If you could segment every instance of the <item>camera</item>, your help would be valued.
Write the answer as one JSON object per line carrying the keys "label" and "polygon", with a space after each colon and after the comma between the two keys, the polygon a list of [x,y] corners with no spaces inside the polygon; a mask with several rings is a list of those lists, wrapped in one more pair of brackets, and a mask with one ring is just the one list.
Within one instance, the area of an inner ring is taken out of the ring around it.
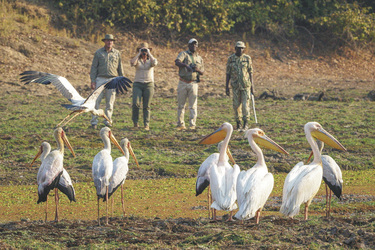
{"label": "camera", "polygon": [[[190,67],[193,71],[193,72],[197,72],[196,69],[197,65],[192,63],[189,65]],[[197,73],[196,78],[196,82],[200,82],[200,77],[199,73]]]}
{"label": "camera", "polygon": [[196,64],[191,63],[189,66],[190,66],[190,68],[194,71],[192,72],[196,72]]}
{"label": "camera", "polygon": [[147,52],[147,49],[143,49],[145,48],[141,49],[141,52]]}

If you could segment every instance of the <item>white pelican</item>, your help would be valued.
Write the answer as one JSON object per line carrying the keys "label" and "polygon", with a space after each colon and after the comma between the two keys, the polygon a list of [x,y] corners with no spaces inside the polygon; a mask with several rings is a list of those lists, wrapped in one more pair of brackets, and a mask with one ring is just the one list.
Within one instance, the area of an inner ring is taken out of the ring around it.
{"label": "white pelican", "polygon": [[[74,111],[64,118],[57,126],[63,126],[67,124],[77,116],[82,113],[89,112],[96,116],[100,116],[107,120],[110,124],[111,122],[102,109],[95,109],[96,100],[100,94],[104,89],[116,89],[116,93],[127,91],[127,87],[128,88],[132,87],[130,85],[131,81],[127,78],[122,76],[116,77],[110,80],[93,91],[86,99],[82,97],[66,78],[61,76],[48,73],[41,72],[35,71],[26,71],[21,74],[21,81],[26,84],[34,82],[43,84],[47,85],[52,83],[60,92],[60,93],[72,103],[72,105],[62,104],[62,106],[72,111]],[[73,115],[69,120],[65,122],[72,114]]]}
{"label": "white pelican", "polygon": [[[210,209],[211,200],[210,189],[210,170],[212,166],[217,164],[219,159],[219,153],[213,153],[202,163],[198,170],[197,178],[196,183],[196,196],[200,195],[208,186],[207,198],[208,196],[208,210],[209,214],[208,218],[211,218]],[[230,152],[228,146],[227,152],[228,156],[229,154],[232,161],[234,165],[235,164],[234,160]],[[223,142],[221,141],[218,145],[218,151],[219,149],[219,152]],[[228,157],[226,157],[226,161],[228,161]]]}
{"label": "white pelican", "polygon": [[45,221],[47,221],[47,200],[50,190],[55,189],[55,200],[56,206],[55,221],[58,222],[59,221],[58,214],[58,204],[59,200],[58,193],[58,184],[63,171],[64,142],[65,143],[75,158],[75,154],[62,128],[60,127],[54,130],[54,136],[56,140],[57,144],[57,149],[49,152],[51,148],[48,142],[43,142],[38,153],[37,154],[30,165],[31,166],[40,155],[42,159],[42,163],[40,167],[37,175],[38,191],[38,199],[37,203],[46,202],[46,208]]}
{"label": "white pelican", "polygon": [[106,203],[106,224],[108,224],[108,191],[110,180],[113,170],[113,163],[111,153],[111,149],[110,140],[119,148],[121,152],[125,155],[125,153],[113,135],[111,130],[107,127],[103,127],[100,131],[100,136],[104,144],[104,148],[94,157],[92,167],[92,172],[93,178],[97,193],[98,217],[98,222],[100,226],[99,202],[100,198],[105,199]]}
{"label": "white pelican", "polygon": [[[328,155],[322,155],[321,158],[322,158],[323,172],[323,179],[325,183],[326,191],[326,216],[329,217],[330,215],[331,200],[332,192],[341,200],[342,188],[343,184],[342,173],[340,168],[333,158]],[[324,146],[324,143],[318,140],[316,140],[321,154]],[[310,159],[313,155],[313,151],[307,161],[308,163]],[[328,188],[329,186],[329,190],[328,192]]]}
{"label": "white pelican", "polygon": [[314,161],[308,165],[304,165],[303,162],[298,163],[290,172],[286,177],[283,189],[282,205],[280,209],[281,213],[292,218],[299,213],[300,206],[303,202],[305,205],[304,219],[307,220],[308,216],[308,207],[316,194],[319,190],[323,174],[322,161],[318,146],[314,138],[320,140],[337,149],[347,151],[342,144],[326,131],[325,131],[319,123],[315,122],[309,122],[304,127],[304,129],[307,140],[311,147],[314,155]]}
{"label": "white pelican", "polygon": [[[232,221],[233,210],[237,208],[236,201],[236,187],[237,177],[240,171],[239,165],[235,164],[232,168],[226,159],[226,154],[230,138],[233,131],[233,128],[231,124],[226,122],[222,124],[220,128],[211,134],[202,139],[199,143],[202,144],[214,144],[224,139],[223,144],[220,149],[218,162],[211,167],[209,172],[210,178],[210,182],[212,194],[213,202],[211,208],[218,210],[231,211],[228,221]],[[216,220],[216,216],[215,213],[213,219]]]}
{"label": "white pelican", "polygon": [[125,155],[117,158],[115,160],[113,163],[113,170],[109,185],[108,195],[108,199],[117,189],[117,188],[121,186],[121,199],[123,214],[124,217],[125,215],[125,211],[123,195],[123,186],[125,182],[127,175],[128,171],[128,167],[129,157],[131,155],[134,159],[139,169],[139,165],[135,155],[131,146],[130,141],[126,138],[125,138],[120,141],[120,145],[123,150],[125,153]]}
{"label": "white pelican", "polygon": [[272,174],[268,172],[262,151],[258,145],[265,147],[284,154],[290,154],[284,150],[284,149],[271,139],[265,135],[265,134],[259,127],[245,131],[245,136],[248,140],[251,148],[255,153],[257,157],[257,162],[253,167],[246,171],[242,171],[238,176],[236,190],[237,188],[237,199],[239,210],[235,216],[237,219],[244,220],[256,217],[256,224],[259,224],[260,213],[273,189],[274,183],[274,179]]}

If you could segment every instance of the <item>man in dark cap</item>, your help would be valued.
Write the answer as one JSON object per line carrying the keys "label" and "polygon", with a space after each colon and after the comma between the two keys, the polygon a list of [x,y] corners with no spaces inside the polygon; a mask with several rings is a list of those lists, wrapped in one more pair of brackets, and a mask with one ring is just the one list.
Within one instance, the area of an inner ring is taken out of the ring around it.
{"label": "man in dark cap", "polygon": [[237,130],[241,129],[241,110],[242,112],[242,118],[243,124],[242,129],[246,130],[248,127],[248,122],[250,114],[249,102],[251,98],[251,94],[254,94],[253,81],[253,70],[251,56],[244,54],[245,47],[245,43],[241,41],[238,41],[235,46],[235,53],[230,56],[227,61],[226,70],[226,95],[229,96],[230,94],[229,85],[229,81],[231,84],[233,95],[233,107],[235,114],[235,118],[237,125]]}
{"label": "man in dark cap", "polygon": [[[105,83],[112,78],[119,76],[123,76],[123,71],[121,59],[121,55],[119,51],[113,48],[114,43],[115,39],[112,34],[108,34],[101,40],[104,42],[104,46],[96,51],[93,59],[90,73],[91,83],[91,88],[95,89]],[[112,121],[112,116],[116,93],[115,89],[105,89],[99,96],[96,101],[95,109],[99,109],[100,103],[105,94],[106,104],[105,113],[108,118]],[[98,118],[99,117],[92,115],[91,126],[93,128],[97,128]],[[107,127],[112,125],[105,120],[104,123]]]}

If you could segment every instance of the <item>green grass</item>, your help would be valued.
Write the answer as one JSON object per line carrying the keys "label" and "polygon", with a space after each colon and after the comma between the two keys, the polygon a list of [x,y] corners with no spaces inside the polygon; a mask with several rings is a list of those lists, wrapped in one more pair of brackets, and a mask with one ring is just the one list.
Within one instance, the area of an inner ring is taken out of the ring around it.
{"label": "green grass", "polygon": [[[325,146],[324,154],[330,154],[344,170],[362,170],[374,168],[374,158],[373,154],[375,142],[375,128],[369,124],[375,124],[374,107],[371,102],[359,101],[351,103],[339,102],[307,102],[258,100],[257,109],[259,122],[257,126],[264,130],[268,136],[285,148],[291,155],[286,156],[264,149],[266,161],[272,172],[287,172],[298,162],[307,159],[310,149],[303,132],[303,125],[309,121],[317,121],[347,148],[349,152],[343,152]],[[142,169],[148,173],[185,177],[194,176],[199,166],[209,154],[217,151],[216,145],[209,146],[196,144],[202,137],[214,131],[225,121],[233,122],[233,114],[230,98],[211,98],[198,101],[198,131],[176,131],[176,98],[155,97],[152,106],[151,131],[137,130],[132,130],[130,95],[118,96],[115,108],[113,133],[118,140],[125,137],[129,138]],[[23,169],[32,159],[43,140],[49,141],[55,148],[55,143],[52,135],[54,126],[70,112],[59,105],[68,102],[58,94],[47,97],[23,93],[4,95],[0,103],[2,114],[0,126],[1,131],[0,142],[1,169],[6,172],[17,166]],[[91,114],[84,114],[79,116],[65,128],[68,137],[78,157],[72,158],[70,151],[65,154],[65,166],[73,172],[72,176],[77,181],[89,181],[92,159],[101,149],[102,143],[97,131],[89,129]],[[243,170],[255,165],[255,158],[242,132],[234,131],[230,145],[236,160]],[[115,149],[111,152],[114,158],[121,156],[119,150]],[[28,171],[24,171],[24,176],[29,182]],[[185,120],[189,120],[187,111]]]}

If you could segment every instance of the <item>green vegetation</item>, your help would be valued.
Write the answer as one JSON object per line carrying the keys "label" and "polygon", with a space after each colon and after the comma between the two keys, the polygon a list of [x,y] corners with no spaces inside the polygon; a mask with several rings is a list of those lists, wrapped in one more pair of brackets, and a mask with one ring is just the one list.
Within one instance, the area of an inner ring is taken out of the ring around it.
{"label": "green vegetation", "polygon": [[65,27],[70,27],[74,35],[83,34],[90,35],[103,27],[124,26],[131,29],[157,28],[161,30],[166,30],[172,39],[176,36],[187,33],[200,36],[214,34],[219,34],[223,32],[234,32],[265,33],[278,39],[283,38],[295,37],[299,34],[308,31],[310,37],[314,33],[315,38],[333,41],[339,44],[343,41],[351,44],[361,42],[373,42],[375,38],[374,13],[374,4],[371,0],[353,1],[336,0],[326,1],[294,0],[247,1],[237,0],[198,0],[186,1],[170,0],[166,1],[156,0],[147,0],[121,1],[113,0],[105,1],[99,0],[89,1],[63,0],[54,0],[55,4],[63,13],[61,20]]}
{"label": "green vegetation", "polygon": [[[373,154],[375,139],[368,135],[375,134],[374,127],[367,124],[375,124],[375,116],[369,115],[375,112],[373,105],[369,101],[337,102],[309,102],[259,100],[257,104],[259,127],[289,152],[289,157],[268,150],[264,151],[267,164],[273,172],[288,172],[298,162],[307,159],[310,149],[303,132],[303,125],[309,121],[316,121],[322,124],[325,129],[331,133],[347,148],[349,152],[342,152],[326,146],[324,153],[332,156],[344,170],[360,170],[373,169],[375,160]],[[141,172],[131,172],[131,178],[146,178],[152,176],[167,176],[188,177],[195,176],[197,169],[207,156],[217,151],[216,145],[208,146],[196,144],[202,137],[212,132],[226,121],[233,122],[230,98],[209,98],[199,100],[198,131],[175,131],[176,103],[175,98],[155,98],[153,104],[151,131],[132,130],[130,98],[122,95],[116,104],[117,108],[114,114],[114,123],[113,131],[118,140],[126,136],[130,139],[141,167]],[[24,179],[14,178],[13,182],[30,183],[34,178],[35,171],[25,171],[24,167],[31,161],[42,141],[49,141],[55,148],[55,143],[52,135],[53,127],[70,112],[59,105],[66,102],[57,91],[54,96],[36,97],[31,94],[20,94],[5,95],[0,103],[3,112],[0,125],[2,133],[0,139],[2,164],[1,168],[10,175],[13,168],[20,168]],[[88,113],[79,116],[65,128],[68,137],[78,156],[74,159],[68,151],[65,156],[65,163],[75,180],[86,181],[91,180],[91,161],[103,145],[98,135],[99,131],[88,129],[91,117]],[[255,164],[255,158],[242,132],[234,131],[230,144],[234,157],[243,170]],[[113,149],[113,158],[120,156],[119,150]]]}

